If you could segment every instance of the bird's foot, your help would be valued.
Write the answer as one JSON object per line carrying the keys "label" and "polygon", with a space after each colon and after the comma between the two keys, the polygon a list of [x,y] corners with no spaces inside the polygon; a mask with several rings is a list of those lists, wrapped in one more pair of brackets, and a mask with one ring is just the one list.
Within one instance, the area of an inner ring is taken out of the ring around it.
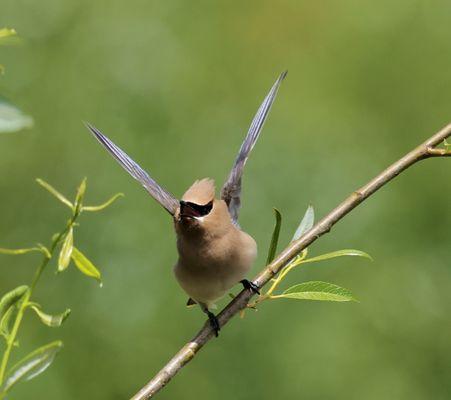
{"label": "bird's foot", "polygon": [[219,336],[220,326],[219,322],[217,318],[212,312],[208,311],[206,312],[208,316],[209,322],[214,332],[216,337],[218,337]]}
{"label": "bird's foot", "polygon": [[255,293],[258,294],[260,294],[259,287],[254,283],[253,282],[246,279],[244,279],[240,281],[245,289],[249,289]]}

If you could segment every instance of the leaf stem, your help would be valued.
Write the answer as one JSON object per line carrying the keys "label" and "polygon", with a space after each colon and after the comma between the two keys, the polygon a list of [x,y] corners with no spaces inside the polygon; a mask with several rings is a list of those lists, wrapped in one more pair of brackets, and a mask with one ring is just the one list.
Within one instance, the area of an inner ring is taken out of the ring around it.
{"label": "leaf stem", "polygon": [[[0,365],[0,388],[4,381],[6,370],[15,341],[26,309],[30,302],[30,299],[35,288],[44,270],[47,266],[52,258],[57,247],[60,242],[74,225],[77,219],[80,214],[80,210],[76,210],[68,221],[66,227],[52,239],[52,243],[48,253],[44,255],[44,257],[37,269],[29,289],[20,303],[11,333],[8,338],[5,351],[4,351]],[[0,392],[0,400],[4,398],[6,392]]]}
{"label": "leaf stem", "polygon": [[[8,338],[6,348],[4,353],[2,359],[0,366],[0,388],[3,383],[4,377],[11,352],[22,320],[25,309],[25,305],[28,301],[31,295],[31,288],[25,295],[21,301],[20,305],[11,333]],[[6,393],[0,392],[0,399],[2,399]]]}
{"label": "leaf stem", "polygon": [[275,298],[272,295],[273,292],[285,277],[293,268],[302,263],[307,255],[307,249],[304,249],[300,255],[295,258],[287,265],[286,265],[273,281],[273,283],[270,288],[266,293],[266,298]]}

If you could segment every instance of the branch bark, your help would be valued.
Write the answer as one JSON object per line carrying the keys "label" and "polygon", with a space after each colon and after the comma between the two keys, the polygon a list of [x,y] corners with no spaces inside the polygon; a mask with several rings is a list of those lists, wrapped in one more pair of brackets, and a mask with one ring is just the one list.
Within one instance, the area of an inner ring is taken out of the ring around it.
{"label": "branch bark", "polygon": [[[259,273],[254,282],[258,287],[263,287],[294,257],[323,235],[329,232],[333,226],[366,199],[405,170],[419,161],[433,157],[446,157],[451,156],[451,150],[435,148],[451,135],[451,124],[448,125],[386,169],[361,188],[354,192],[301,237],[287,247],[267,266]],[[214,335],[208,320],[203,327],[192,340],[185,344],[173,358],[131,399],[140,400],[150,399],[166,385],[197,353]],[[244,289],[217,315],[221,328],[234,316],[244,309],[254,294],[251,290]]]}

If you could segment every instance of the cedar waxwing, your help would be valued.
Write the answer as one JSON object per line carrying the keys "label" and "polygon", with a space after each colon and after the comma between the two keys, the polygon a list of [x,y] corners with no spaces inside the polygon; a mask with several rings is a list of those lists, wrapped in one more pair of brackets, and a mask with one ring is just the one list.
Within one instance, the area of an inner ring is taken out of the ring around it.
{"label": "cedar waxwing", "polygon": [[177,237],[178,260],[174,268],[175,277],[182,288],[189,296],[188,304],[198,304],[207,315],[216,335],[220,328],[217,318],[210,310],[216,300],[220,299],[235,285],[240,282],[244,287],[257,293],[259,288],[253,283],[245,278],[257,256],[257,245],[253,238],[242,230],[238,224],[238,214],[240,206],[241,182],[244,167],[249,155],[257,140],[282,81],[286,75],[285,71],[278,78],[256,113],[227,180],[221,189],[221,199],[215,198],[215,188],[214,181],[210,179],[197,180],[184,194],[180,201],[159,185],[136,163],[124,152],[92,125],[85,124],[96,138],[134,179],[138,180],[154,199],[158,202],[172,215]]}

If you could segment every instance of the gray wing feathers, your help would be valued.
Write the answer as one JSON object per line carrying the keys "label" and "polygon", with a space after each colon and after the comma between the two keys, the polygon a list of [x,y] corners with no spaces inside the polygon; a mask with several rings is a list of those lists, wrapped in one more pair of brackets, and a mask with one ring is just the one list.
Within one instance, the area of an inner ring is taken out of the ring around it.
{"label": "gray wing feathers", "polygon": [[88,123],[85,123],[87,127],[98,141],[102,144],[117,161],[131,176],[142,184],[142,185],[156,201],[160,203],[173,216],[180,202],[159,185],[136,163],[124,152],[105,136],[96,128]]}
{"label": "gray wing feathers", "polygon": [[227,204],[233,221],[237,223],[240,204],[241,184],[241,180],[245,164],[258,138],[278,91],[280,85],[287,73],[285,70],[278,78],[274,84],[258,110],[251,124],[245,139],[241,146],[240,150],[227,180],[221,190],[221,197]]}

